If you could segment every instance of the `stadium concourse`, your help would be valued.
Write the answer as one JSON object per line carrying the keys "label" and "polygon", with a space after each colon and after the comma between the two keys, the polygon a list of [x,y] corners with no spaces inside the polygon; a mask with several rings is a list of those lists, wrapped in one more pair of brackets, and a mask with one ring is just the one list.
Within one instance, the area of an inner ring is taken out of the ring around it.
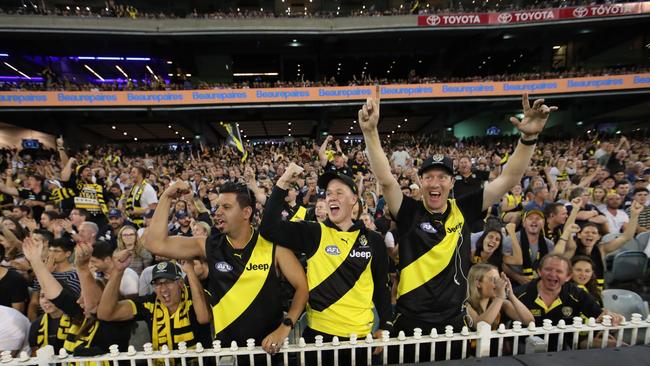
{"label": "stadium concourse", "polygon": [[[650,344],[650,278],[647,270],[650,251],[650,104],[647,97],[650,90],[650,2],[516,1],[322,1],[196,1],[189,3],[43,1],[36,3],[0,1],[0,364],[301,365],[423,364],[432,362],[521,364],[634,362],[646,358]],[[474,24],[453,23],[466,17]]]}

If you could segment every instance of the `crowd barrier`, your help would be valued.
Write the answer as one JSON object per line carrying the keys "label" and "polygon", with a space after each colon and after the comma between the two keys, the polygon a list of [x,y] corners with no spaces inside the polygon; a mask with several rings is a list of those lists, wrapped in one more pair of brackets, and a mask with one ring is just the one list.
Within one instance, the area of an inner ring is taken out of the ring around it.
{"label": "crowd barrier", "polygon": [[[188,90],[172,91],[101,91],[94,92],[46,91],[22,91],[0,92],[0,108],[7,107],[97,107],[104,106],[123,107],[146,106],[201,105],[231,105],[269,103],[292,103],[354,101],[363,100],[375,94],[375,85],[367,86],[237,89]],[[519,96],[524,92],[547,95],[581,93],[591,93],[650,89],[650,73],[555,79],[496,82],[485,81],[454,83],[408,84],[380,85],[381,99],[393,100],[400,99],[426,99]]]}
{"label": "crowd barrier", "polygon": [[[306,358],[308,353],[316,356],[316,362],[308,365],[323,365],[323,353],[330,350],[333,355],[333,365],[337,366],[342,363],[353,365],[361,365],[397,363],[413,360],[417,363],[452,359],[452,343],[456,349],[456,355],[462,359],[547,352],[559,352],[566,348],[576,349],[580,348],[595,349],[607,347],[609,341],[618,347],[625,345],[650,344],[650,315],[645,320],[641,314],[632,314],[631,319],[613,327],[610,316],[605,316],[601,324],[591,318],[584,323],[582,318],[575,317],[572,324],[566,324],[562,321],[554,325],[547,319],[541,328],[532,323],[526,328],[519,322],[513,322],[512,329],[506,329],[503,324],[493,331],[487,323],[480,322],[476,332],[470,332],[466,326],[456,334],[451,326],[447,326],[444,334],[439,334],[434,330],[429,334],[423,334],[421,329],[415,329],[413,336],[408,337],[401,331],[396,338],[389,338],[388,332],[383,332],[381,339],[374,339],[370,336],[359,340],[353,333],[348,341],[340,341],[336,338],[326,344],[319,335],[314,344],[308,344],[301,338],[286,340],[275,360],[251,339],[244,345],[223,345],[218,341],[213,342],[209,350],[199,344],[193,349],[188,349],[182,342],[176,350],[169,350],[165,345],[160,351],[153,351],[150,343],[146,344],[141,352],[131,346],[126,350],[119,350],[116,345],[112,346],[109,354],[96,357],[73,357],[64,350],[55,355],[50,345],[38,351],[36,357],[29,357],[25,352],[13,359],[8,351],[0,355],[0,365],[117,365],[125,362],[133,366],[144,361],[148,365],[200,365],[237,365],[237,359],[247,361],[252,365],[268,365],[280,363],[284,365],[307,365]],[[432,350],[426,360],[420,355],[424,346]],[[372,354],[377,346],[383,349],[380,355],[372,359]],[[355,350],[346,353],[348,358],[341,359],[341,352]],[[435,354],[443,348],[444,354]],[[507,350],[503,347],[506,342],[509,346]]]}

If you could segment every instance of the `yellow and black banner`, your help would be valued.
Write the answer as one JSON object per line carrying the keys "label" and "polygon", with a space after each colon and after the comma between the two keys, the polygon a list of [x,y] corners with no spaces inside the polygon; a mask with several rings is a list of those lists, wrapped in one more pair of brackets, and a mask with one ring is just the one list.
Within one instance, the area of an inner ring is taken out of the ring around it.
{"label": "yellow and black banner", "polygon": [[232,146],[236,148],[242,155],[241,161],[242,163],[246,161],[248,154],[249,153],[245,150],[238,125],[235,123],[230,123],[220,122],[220,125],[223,126],[228,134],[227,143]]}

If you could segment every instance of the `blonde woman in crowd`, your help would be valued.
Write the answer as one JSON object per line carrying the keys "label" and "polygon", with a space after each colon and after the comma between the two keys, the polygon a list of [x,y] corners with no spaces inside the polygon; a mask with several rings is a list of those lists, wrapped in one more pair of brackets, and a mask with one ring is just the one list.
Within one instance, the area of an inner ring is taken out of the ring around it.
{"label": "blonde woman in crowd", "polygon": [[142,244],[140,239],[137,234],[137,228],[127,225],[121,228],[118,232],[117,239],[117,246],[118,250],[129,250],[133,253],[131,262],[129,268],[133,269],[139,276],[144,269],[153,263],[153,255],[145,249]]}

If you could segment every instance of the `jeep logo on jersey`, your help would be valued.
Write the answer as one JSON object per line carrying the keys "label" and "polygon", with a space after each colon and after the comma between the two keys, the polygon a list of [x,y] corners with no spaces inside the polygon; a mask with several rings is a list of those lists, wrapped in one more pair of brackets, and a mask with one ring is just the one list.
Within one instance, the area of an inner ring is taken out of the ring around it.
{"label": "jeep logo on jersey", "polygon": [[253,270],[259,270],[268,271],[270,267],[270,265],[268,264],[257,264],[249,263],[247,267],[246,266],[246,270],[250,271]]}
{"label": "jeep logo on jersey", "polygon": [[447,228],[447,233],[451,234],[462,228],[463,224],[464,223],[459,223],[453,227],[451,227]]}
{"label": "jeep logo on jersey", "polygon": [[370,251],[360,251],[352,250],[349,255],[352,258],[361,258],[368,259],[372,256],[371,255]]}
{"label": "jeep logo on jersey", "polygon": [[325,248],[325,252],[328,254],[333,255],[340,255],[341,253],[339,248],[335,245],[330,245]]}
{"label": "jeep logo on jersey", "polygon": [[421,230],[422,230],[428,233],[437,233],[437,230],[428,222],[422,222],[420,225]]}
{"label": "jeep logo on jersey", "polygon": [[224,273],[229,272],[233,270],[233,267],[229,264],[226,262],[222,261],[215,264],[215,269],[219,271]]}

